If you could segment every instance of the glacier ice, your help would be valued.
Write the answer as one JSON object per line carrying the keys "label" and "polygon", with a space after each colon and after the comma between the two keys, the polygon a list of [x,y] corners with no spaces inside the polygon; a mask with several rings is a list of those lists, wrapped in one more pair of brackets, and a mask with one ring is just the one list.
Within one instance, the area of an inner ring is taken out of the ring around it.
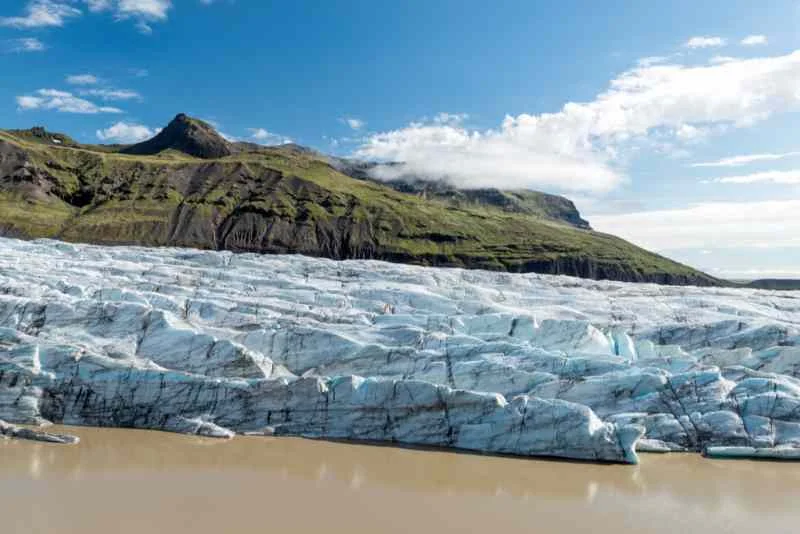
{"label": "glacier ice", "polygon": [[250,433],[393,442],[529,456],[534,455],[635,463],[638,451],[703,451],[711,456],[800,458],[800,294],[741,289],[677,287],[597,281],[554,276],[415,267],[372,261],[335,261],[297,256],[267,256],[181,249],[77,245],[45,240],[27,242],[0,238],[0,419],[19,424],[55,423],[157,429],[225,438]]}
{"label": "glacier ice", "polygon": [[52,443],[67,444],[79,443],[79,438],[76,436],[52,433],[40,430],[28,428],[22,428],[8,423],[4,421],[0,420],[0,438],[8,439],[12,438]]}

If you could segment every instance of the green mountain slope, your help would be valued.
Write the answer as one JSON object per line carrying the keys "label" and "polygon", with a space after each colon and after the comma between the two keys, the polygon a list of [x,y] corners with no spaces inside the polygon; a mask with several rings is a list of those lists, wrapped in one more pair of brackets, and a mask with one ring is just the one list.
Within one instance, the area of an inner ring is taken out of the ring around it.
{"label": "green mountain slope", "polygon": [[267,148],[244,144],[227,144],[232,155],[211,159],[208,149],[222,145],[204,130],[190,140],[194,151],[209,158],[204,160],[181,151],[188,141],[179,135],[158,141],[159,153],[151,155],[127,154],[134,147],[97,147],[51,142],[55,133],[35,136],[14,132],[0,132],[0,235],[28,238],[44,237],[103,244],[167,245],[271,253],[296,253],[340,259],[369,258],[418,264],[574,275],[591,278],[680,284],[717,285],[720,281],[698,271],[642,249],[616,237],[589,230],[570,203],[558,196],[555,211],[546,197],[528,197],[520,193],[503,193],[500,204],[472,194],[456,198],[403,192],[373,181],[350,177],[335,169],[325,156],[293,146]]}

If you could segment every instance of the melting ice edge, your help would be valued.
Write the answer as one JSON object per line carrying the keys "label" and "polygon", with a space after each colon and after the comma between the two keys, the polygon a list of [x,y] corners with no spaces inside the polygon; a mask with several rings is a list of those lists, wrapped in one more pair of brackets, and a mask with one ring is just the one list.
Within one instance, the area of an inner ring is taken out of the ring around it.
{"label": "melting ice edge", "polygon": [[[106,247],[0,238],[0,420],[21,424],[60,424],[144,428],[222,437],[251,433],[390,442],[511,454],[636,463],[637,451],[700,451],[709,455],[790,459],[800,458],[800,293],[723,288],[676,287],[583,280],[566,277],[415,267],[372,261],[335,261],[297,256],[268,256],[166,248]],[[0,421],[0,435],[68,442],[68,437],[21,430]]]}

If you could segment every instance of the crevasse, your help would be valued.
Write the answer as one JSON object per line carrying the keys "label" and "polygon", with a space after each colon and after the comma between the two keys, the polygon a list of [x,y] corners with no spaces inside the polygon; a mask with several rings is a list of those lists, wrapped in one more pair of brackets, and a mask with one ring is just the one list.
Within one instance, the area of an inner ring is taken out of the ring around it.
{"label": "crevasse", "polygon": [[527,456],[536,455],[636,463],[636,451],[703,451],[711,455],[793,458],[800,449],[800,301],[798,294],[724,288],[670,287],[452,269],[432,269],[370,261],[339,262],[296,256],[266,256],[178,249],[116,248],[0,239],[0,418],[13,423],[55,423],[159,429],[223,437],[245,432],[438,446]]}

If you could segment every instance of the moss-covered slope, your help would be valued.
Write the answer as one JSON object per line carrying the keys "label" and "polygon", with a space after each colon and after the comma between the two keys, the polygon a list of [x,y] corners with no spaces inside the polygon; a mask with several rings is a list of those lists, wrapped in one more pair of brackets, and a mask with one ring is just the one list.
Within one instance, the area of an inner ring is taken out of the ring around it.
{"label": "moss-covered slope", "polygon": [[334,169],[323,156],[295,148],[237,148],[236,153],[217,159],[200,159],[169,148],[153,156],[131,155],[93,147],[55,145],[11,132],[0,132],[0,235],[30,238],[44,237],[103,244],[167,245],[271,253],[296,253],[340,259],[369,258],[428,265],[565,274],[591,278],[707,285],[720,281],[612,236],[573,226],[542,210],[514,210],[474,201],[456,202],[404,193],[378,183],[351,178]]}

